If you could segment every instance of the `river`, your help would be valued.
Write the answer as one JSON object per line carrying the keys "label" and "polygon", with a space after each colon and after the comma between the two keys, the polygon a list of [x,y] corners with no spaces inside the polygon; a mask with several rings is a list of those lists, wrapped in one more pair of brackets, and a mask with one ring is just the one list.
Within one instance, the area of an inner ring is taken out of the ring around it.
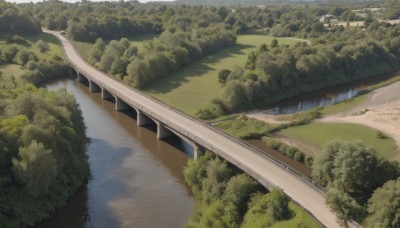
{"label": "river", "polygon": [[167,140],[156,140],[155,127],[137,127],[133,113],[115,111],[113,102],[101,99],[100,93],[90,93],[88,87],[70,78],[65,78],[49,82],[45,87],[50,90],[54,90],[64,87],[75,96],[80,105],[87,128],[87,134],[91,141],[88,147],[88,152],[90,171],[90,176],[86,184],[80,187],[64,208],[58,211],[46,220],[35,226],[39,228],[105,227],[181,227],[188,221],[194,206],[194,201],[190,190],[184,181],[182,169],[186,164],[189,157],[193,155],[193,148],[178,138],[173,136]]}
{"label": "river", "polygon": [[361,91],[366,88],[373,85],[389,79],[394,76],[399,74],[398,70],[397,72],[387,73],[380,74],[358,80],[335,86],[326,88],[284,100],[275,105],[272,106],[263,111],[256,111],[259,113],[271,114],[275,115],[286,114],[292,114],[297,112],[306,111],[315,108],[319,106],[325,106],[341,102],[351,98],[357,95]]}

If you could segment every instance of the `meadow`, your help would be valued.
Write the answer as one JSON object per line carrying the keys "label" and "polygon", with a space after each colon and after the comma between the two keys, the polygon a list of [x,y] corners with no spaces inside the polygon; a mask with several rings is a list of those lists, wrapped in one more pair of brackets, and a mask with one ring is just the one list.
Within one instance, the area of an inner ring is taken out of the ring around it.
{"label": "meadow", "polygon": [[362,125],[349,123],[325,123],[315,122],[310,124],[301,126],[293,127],[280,131],[279,134],[291,138],[295,139],[307,144],[313,145],[321,149],[328,143],[333,140],[348,141],[360,141],[367,146],[374,148],[378,157],[390,159],[394,159],[399,151],[393,139],[389,138],[379,138],[376,130]]}
{"label": "meadow", "polygon": [[[237,44],[215,54],[207,56],[177,72],[152,84],[144,89],[146,93],[188,114],[193,115],[198,111],[206,107],[212,99],[222,95],[223,89],[219,83],[217,78],[219,70],[226,69],[232,69],[235,65],[243,67],[247,59],[248,54],[253,51],[262,44],[270,44],[274,38],[262,32],[256,32],[243,35],[238,35]],[[298,42],[297,40],[285,38],[276,38],[280,45],[285,44],[292,45]]]}

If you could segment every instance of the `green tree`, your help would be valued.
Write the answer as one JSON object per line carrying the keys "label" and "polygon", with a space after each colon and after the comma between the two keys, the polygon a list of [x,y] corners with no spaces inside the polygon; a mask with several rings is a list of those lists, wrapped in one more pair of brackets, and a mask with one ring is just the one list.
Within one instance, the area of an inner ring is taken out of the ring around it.
{"label": "green tree", "polygon": [[38,40],[35,45],[39,50],[39,51],[43,53],[49,50],[49,45],[42,40]]}
{"label": "green tree", "polygon": [[273,39],[271,42],[271,48],[274,48],[279,47],[279,43],[277,39]]}
{"label": "green tree", "polygon": [[368,211],[370,214],[367,220],[369,221],[368,226],[372,228],[389,227],[395,228],[400,226],[400,177],[396,180],[392,180],[385,183],[382,187],[375,190],[372,196],[369,200]]}
{"label": "green tree", "polygon": [[224,70],[219,71],[218,76],[218,82],[223,85],[225,84],[227,79],[229,76],[231,72],[231,71],[227,69],[222,69]]}
{"label": "green tree", "polygon": [[51,185],[57,173],[56,161],[52,154],[52,151],[44,148],[43,144],[33,141],[26,147],[20,147],[19,152],[20,159],[13,159],[13,171],[18,180],[20,180],[25,186],[27,191],[33,196],[37,196],[42,193],[46,193]]}

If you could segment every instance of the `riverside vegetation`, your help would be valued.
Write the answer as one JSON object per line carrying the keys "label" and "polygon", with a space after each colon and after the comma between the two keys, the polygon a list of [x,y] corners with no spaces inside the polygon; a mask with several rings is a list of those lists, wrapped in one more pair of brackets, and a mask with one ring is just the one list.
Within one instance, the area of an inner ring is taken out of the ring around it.
{"label": "riverside vegetation", "polygon": [[[388,72],[399,68],[400,48],[400,26],[378,21],[378,17],[372,13],[363,18],[364,27],[325,26],[319,19],[326,14],[332,14],[336,19],[353,21],[361,18],[351,10],[365,5],[308,5],[304,7],[282,6],[230,8],[166,4],[139,4],[134,1],[95,3],[84,1],[74,4],[51,1],[38,4],[24,4],[17,6],[29,13],[43,25],[51,29],[66,30],[67,35],[74,40],[94,43],[92,50],[88,53],[88,60],[100,69],[133,86],[151,91],[152,84],[161,79],[177,85],[184,82],[168,77],[173,72],[177,72],[200,58],[235,44],[237,35],[261,29],[265,32],[277,37],[290,36],[309,39],[290,46],[284,44],[277,39],[261,44],[248,54],[247,62],[238,66],[229,66],[214,77],[215,83],[220,83],[220,96],[210,100],[210,107],[197,110],[197,117],[204,119],[213,119],[224,115],[267,105],[289,97],[383,72]],[[356,143],[340,143],[329,144],[323,153],[314,158],[314,163],[292,148],[280,145],[278,149],[313,166],[313,178],[328,189],[327,201],[344,225],[350,219],[355,219],[370,227],[399,226],[397,200],[398,194],[398,165],[377,157],[370,149]],[[207,168],[203,168],[197,183],[193,184],[196,179],[186,179],[195,193],[208,188],[212,194],[202,198],[196,197],[196,204],[205,206],[198,206],[188,227],[213,224],[215,216],[222,218],[220,226],[246,224],[247,210],[257,214],[260,210],[248,208],[248,193],[238,196],[231,193],[241,181],[251,193],[257,187],[244,175],[233,178],[229,171],[221,171],[221,176],[216,177],[211,171],[209,180]],[[295,121],[288,125],[277,126],[264,124],[240,116],[218,125],[234,134],[243,137],[247,135],[259,137],[280,129],[309,122],[314,118]],[[344,169],[355,166],[351,164],[356,164],[365,169],[363,173],[354,172],[361,181],[370,172],[386,176],[380,179],[374,174],[372,180],[364,183],[354,181]],[[383,13],[384,17],[393,18],[400,12],[397,0],[382,3],[387,10]],[[140,49],[129,41],[133,37],[150,33],[155,35],[151,41],[146,41]],[[263,222],[264,217],[255,215],[260,223],[271,225],[276,218],[269,217]],[[276,193],[272,198],[258,201],[270,203],[260,208],[269,208],[280,193]],[[379,214],[385,208],[392,209],[387,218]],[[190,100],[187,91],[183,91],[181,96]],[[207,166],[212,168],[212,162],[204,162]],[[267,143],[272,145],[277,143],[267,139]],[[224,183],[229,179],[232,186]],[[204,94],[210,88],[204,87]],[[284,209],[288,208],[283,204],[279,204]],[[329,168],[320,164],[330,164]],[[264,214],[270,212],[261,210]]]}
{"label": "riverside vegetation", "polygon": [[[86,152],[86,145],[88,141],[85,132],[85,127],[80,109],[74,97],[64,90],[49,92],[44,89],[39,89],[32,85],[61,74],[65,74],[67,63],[60,57],[61,49],[54,44],[54,40],[45,35],[41,35],[40,23],[32,17],[23,13],[16,6],[0,1],[0,25],[1,29],[0,54],[0,64],[5,67],[0,69],[0,218],[0,227],[24,227],[31,226],[39,221],[48,217],[50,213],[64,206],[67,200],[84,181],[89,173]],[[19,68],[19,72],[14,71]]]}

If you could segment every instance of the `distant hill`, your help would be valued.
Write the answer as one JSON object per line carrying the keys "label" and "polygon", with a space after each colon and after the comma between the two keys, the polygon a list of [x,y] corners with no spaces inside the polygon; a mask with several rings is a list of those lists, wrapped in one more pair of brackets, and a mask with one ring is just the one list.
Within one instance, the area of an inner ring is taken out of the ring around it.
{"label": "distant hill", "polygon": [[269,5],[292,5],[304,4],[323,3],[327,3],[329,2],[338,4],[339,3],[349,3],[372,2],[377,2],[380,0],[199,0],[177,0],[174,2],[178,4],[197,5],[202,5],[225,6],[246,6]]}

